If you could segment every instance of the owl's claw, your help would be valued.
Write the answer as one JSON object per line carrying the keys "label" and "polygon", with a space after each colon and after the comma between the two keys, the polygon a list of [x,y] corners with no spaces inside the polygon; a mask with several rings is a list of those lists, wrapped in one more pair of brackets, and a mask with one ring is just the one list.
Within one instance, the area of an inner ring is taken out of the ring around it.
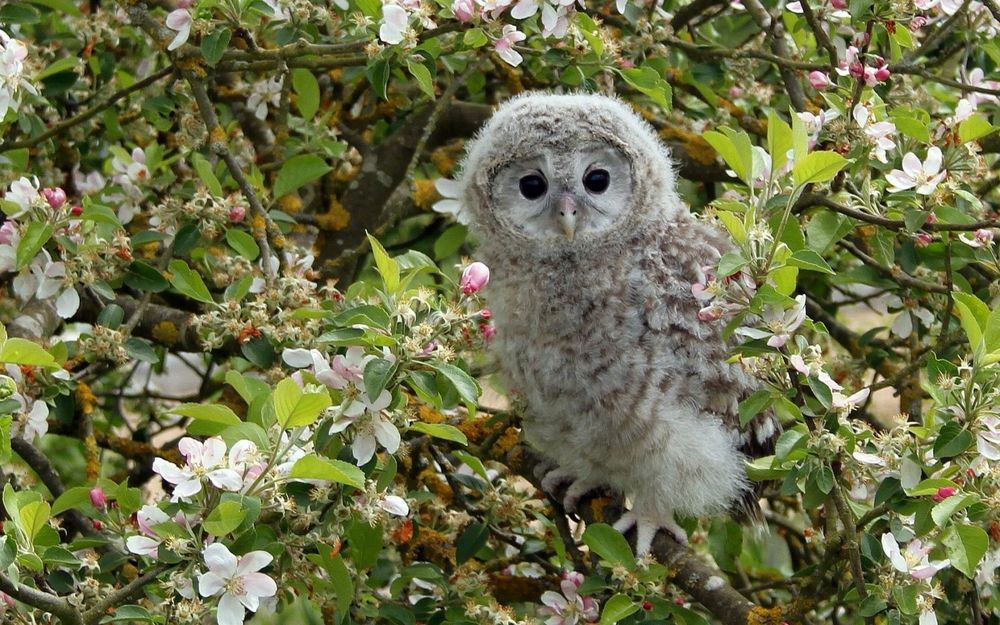
{"label": "owl's claw", "polygon": [[688,538],[686,532],[673,518],[672,513],[660,519],[654,519],[643,517],[630,510],[624,513],[614,525],[613,528],[624,534],[635,525],[637,535],[636,542],[636,554],[640,558],[649,552],[656,533],[659,529],[666,530],[680,545],[688,545]]}
{"label": "owl's claw", "polygon": [[555,495],[560,485],[571,482],[562,500],[563,509],[567,512],[574,512],[581,497],[592,490],[600,486],[600,484],[587,480],[577,478],[570,472],[564,469],[556,468],[545,475],[541,481],[542,489],[550,495]]}

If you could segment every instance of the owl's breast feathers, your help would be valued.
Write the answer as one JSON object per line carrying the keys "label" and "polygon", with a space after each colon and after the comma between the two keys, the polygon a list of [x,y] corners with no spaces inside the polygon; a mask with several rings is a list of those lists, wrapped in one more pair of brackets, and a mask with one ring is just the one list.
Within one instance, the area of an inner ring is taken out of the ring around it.
{"label": "owl's breast feathers", "polygon": [[[600,262],[577,262],[571,255],[560,259],[519,259],[506,252],[495,259],[495,289],[489,300],[498,325],[497,348],[512,385],[525,395],[530,409],[537,413],[547,439],[569,440],[580,436],[578,449],[586,446],[584,438],[603,431],[610,448],[656,440],[665,414],[674,406],[688,406],[693,414],[719,419],[732,438],[738,452],[748,459],[770,454],[780,430],[772,413],[760,413],[744,427],[739,426],[738,404],[758,388],[739,363],[727,363],[728,347],[721,334],[725,321],[703,322],[696,317],[701,305],[692,294],[691,285],[702,278],[701,267],[714,265],[730,245],[725,237],[711,226],[689,218],[666,223],[608,249]],[[751,488],[733,506],[741,517],[760,514]]]}

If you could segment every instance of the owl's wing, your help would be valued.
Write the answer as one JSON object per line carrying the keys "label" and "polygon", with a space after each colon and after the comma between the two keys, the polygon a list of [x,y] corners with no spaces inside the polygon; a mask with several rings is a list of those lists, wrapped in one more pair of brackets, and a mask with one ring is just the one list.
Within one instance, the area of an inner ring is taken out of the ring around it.
{"label": "owl's wing", "polygon": [[[630,279],[630,285],[639,299],[646,331],[672,355],[678,369],[675,386],[678,403],[684,403],[699,411],[718,415],[737,441],[739,450],[748,460],[772,454],[781,429],[778,420],[771,411],[763,411],[741,427],[738,410],[739,404],[759,388],[758,383],[737,363],[728,362],[730,345],[722,338],[723,321],[707,322],[698,319],[697,314],[702,306],[690,290],[693,284],[704,280],[703,267],[715,265],[721,255],[732,246],[723,234],[708,224],[694,221],[666,224],[658,244],[648,249]],[[736,516],[759,520],[758,492],[750,490],[733,507]]]}

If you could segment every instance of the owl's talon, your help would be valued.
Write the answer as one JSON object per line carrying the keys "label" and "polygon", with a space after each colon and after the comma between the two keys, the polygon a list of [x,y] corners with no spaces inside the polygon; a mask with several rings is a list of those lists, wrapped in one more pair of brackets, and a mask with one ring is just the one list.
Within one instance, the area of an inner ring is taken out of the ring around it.
{"label": "owl's talon", "polygon": [[624,534],[634,526],[636,530],[636,557],[641,557],[649,553],[656,532],[661,529],[666,531],[680,544],[686,546],[689,538],[684,530],[673,518],[672,514],[666,515],[665,519],[655,520],[639,516],[633,511],[626,511],[612,527]]}
{"label": "owl's talon", "polygon": [[542,490],[551,495],[554,495],[561,484],[568,482],[575,482],[576,478],[572,473],[564,469],[558,467],[545,474],[541,481]]}
{"label": "owl's talon", "polygon": [[565,511],[570,512],[575,512],[578,503],[582,496],[600,486],[598,483],[587,480],[578,479],[573,482],[568,489],[563,499],[563,506]]}

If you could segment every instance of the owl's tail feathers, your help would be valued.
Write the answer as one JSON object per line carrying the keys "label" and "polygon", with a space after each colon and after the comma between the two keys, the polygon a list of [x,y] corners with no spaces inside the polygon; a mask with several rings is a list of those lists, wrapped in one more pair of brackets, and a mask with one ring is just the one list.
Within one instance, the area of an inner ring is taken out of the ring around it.
{"label": "owl's tail feathers", "polygon": [[759,500],[762,493],[762,484],[755,484],[744,490],[741,495],[732,505],[730,509],[731,516],[739,523],[750,525],[760,535],[767,534],[768,528]]}

